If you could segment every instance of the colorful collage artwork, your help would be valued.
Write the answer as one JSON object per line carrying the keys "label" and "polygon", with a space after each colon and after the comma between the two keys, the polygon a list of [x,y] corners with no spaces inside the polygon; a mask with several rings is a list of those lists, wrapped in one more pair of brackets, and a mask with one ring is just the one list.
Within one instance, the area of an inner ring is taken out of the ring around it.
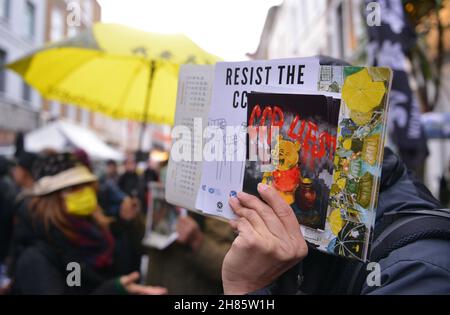
{"label": "colorful collage artwork", "polygon": [[367,253],[375,218],[385,139],[388,104],[387,100],[392,74],[388,68],[332,67],[333,71],[340,72],[339,76],[343,78],[343,84],[341,88],[336,80],[335,88],[339,88],[342,94],[341,110],[338,127],[338,139],[334,159],[334,167],[333,182],[330,192],[327,220],[327,226],[319,246],[331,253],[338,255],[362,260],[366,260]]}

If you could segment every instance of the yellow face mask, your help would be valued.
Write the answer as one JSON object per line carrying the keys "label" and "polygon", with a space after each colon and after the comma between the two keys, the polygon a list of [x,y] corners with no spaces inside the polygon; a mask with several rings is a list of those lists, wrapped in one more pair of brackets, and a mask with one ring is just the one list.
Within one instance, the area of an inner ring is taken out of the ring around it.
{"label": "yellow face mask", "polygon": [[97,208],[97,198],[95,190],[91,187],[88,186],[76,191],[71,192],[64,196],[66,207],[67,212],[72,215],[81,216],[87,216],[93,213]]}

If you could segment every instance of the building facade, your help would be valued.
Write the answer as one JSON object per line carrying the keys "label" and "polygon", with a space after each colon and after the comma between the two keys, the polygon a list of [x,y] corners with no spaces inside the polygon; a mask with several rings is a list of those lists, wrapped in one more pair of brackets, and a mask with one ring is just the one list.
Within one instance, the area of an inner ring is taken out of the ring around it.
{"label": "building facade", "polygon": [[[47,20],[45,27],[45,42],[52,42],[58,41],[68,37],[74,36],[81,31],[90,27],[96,22],[101,21],[101,8],[96,0],[47,0],[46,12]],[[41,113],[41,117],[44,123],[48,121],[62,118],[77,122],[85,126],[92,125],[93,119],[93,114],[74,106],[67,104],[62,104],[52,101],[44,101],[43,107]]]}
{"label": "building facade", "polygon": [[282,4],[269,10],[259,46],[255,53],[248,55],[252,58],[257,59],[313,56],[320,54],[355,62],[359,61],[364,53],[365,34],[362,15],[362,0],[316,0],[312,1],[296,0],[284,0]]}
{"label": "building facade", "polygon": [[[45,40],[46,8],[46,0],[0,0],[0,67],[22,56],[43,44]],[[30,88],[20,77],[11,71],[0,68],[0,153],[11,154],[11,146],[14,142],[16,132],[23,131],[27,131],[36,128],[39,122],[39,111],[42,105],[42,100],[39,93]]]}

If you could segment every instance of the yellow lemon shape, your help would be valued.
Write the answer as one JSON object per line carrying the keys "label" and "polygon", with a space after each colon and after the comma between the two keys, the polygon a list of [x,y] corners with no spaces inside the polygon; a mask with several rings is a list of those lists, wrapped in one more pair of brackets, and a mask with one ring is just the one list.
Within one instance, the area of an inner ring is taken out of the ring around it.
{"label": "yellow lemon shape", "polygon": [[372,110],[380,104],[386,91],[385,84],[382,82],[374,82],[368,72],[366,68],[365,68],[360,71],[349,76],[345,80],[342,92],[342,97],[349,109],[361,112],[366,113]]}
{"label": "yellow lemon shape", "polygon": [[345,150],[350,150],[352,145],[352,140],[350,139],[346,139],[345,141],[344,139],[343,146]]}
{"label": "yellow lemon shape", "polygon": [[332,211],[328,218],[329,224],[330,224],[330,228],[333,234],[337,236],[338,234],[341,230],[344,224],[341,214],[339,209],[336,209]]}

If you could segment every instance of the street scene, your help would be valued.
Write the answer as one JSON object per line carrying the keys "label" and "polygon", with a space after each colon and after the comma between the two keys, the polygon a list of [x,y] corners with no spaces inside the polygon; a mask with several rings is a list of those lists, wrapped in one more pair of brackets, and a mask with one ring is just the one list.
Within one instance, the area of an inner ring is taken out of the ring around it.
{"label": "street scene", "polygon": [[[7,0],[0,0],[0,297],[23,295],[190,295],[192,300],[173,300],[171,310],[217,311],[219,302],[195,302],[192,296],[284,295],[450,295],[450,33],[450,0]],[[251,300],[228,304],[235,310],[277,310],[277,300]]]}

